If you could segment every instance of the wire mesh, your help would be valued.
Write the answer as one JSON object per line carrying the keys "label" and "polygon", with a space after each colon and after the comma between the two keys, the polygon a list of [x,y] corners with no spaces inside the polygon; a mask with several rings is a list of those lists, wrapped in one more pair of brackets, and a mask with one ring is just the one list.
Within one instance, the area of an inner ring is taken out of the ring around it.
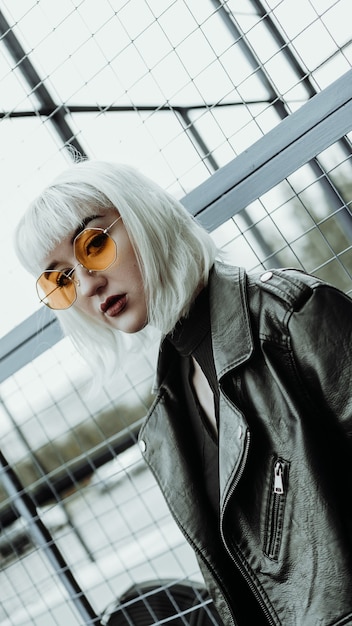
{"label": "wire mesh", "polygon": [[[245,150],[350,68],[352,51],[348,0],[227,0],[101,0],[64,0],[57,4],[44,0],[0,1],[0,140],[2,197],[9,230],[15,226],[29,199],[69,163],[74,150],[90,158],[130,162],[180,199]],[[56,546],[98,618],[108,623],[109,614],[124,607],[127,623],[134,623],[127,610],[138,598],[148,602],[151,580],[159,591],[191,581],[198,595],[198,606],[208,607],[208,599],[199,591],[202,580],[194,555],[171,518],[153,478],[144,465],[135,443],[139,426],[152,401],[151,390],[158,347],[134,357],[132,365],[97,391],[92,376],[65,338],[46,350],[0,384],[0,411],[1,449],[20,481],[20,493],[30,497],[36,516],[50,532],[49,544]],[[250,269],[286,266],[301,267],[352,293],[351,165],[351,138],[348,134],[211,233],[227,260]],[[0,492],[0,619],[1,626],[82,624],[82,616],[41,547],[33,539],[27,519],[19,515],[15,500],[3,486]],[[20,267],[10,246],[8,229],[2,229],[0,251],[3,293],[11,295],[2,301],[1,337],[38,309],[32,282]],[[195,611],[176,604],[174,611],[181,623],[190,624]],[[150,613],[148,624],[173,621]],[[132,600],[127,591],[137,591]]]}

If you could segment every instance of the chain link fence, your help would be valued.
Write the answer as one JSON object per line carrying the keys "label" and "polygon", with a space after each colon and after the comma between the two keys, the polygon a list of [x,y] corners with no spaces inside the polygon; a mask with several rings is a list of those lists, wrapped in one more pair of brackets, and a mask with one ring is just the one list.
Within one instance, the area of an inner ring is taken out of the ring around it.
{"label": "chain link fence", "polygon": [[133,357],[133,363],[98,390],[91,391],[94,380],[68,340],[61,337],[55,320],[37,306],[32,282],[14,256],[9,235],[30,199],[71,161],[72,154],[131,163],[175,195],[208,227],[227,261],[253,269],[286,266],[302,268],[352,293],[351,147],[352,52],[348,0],[186,0],[64,0],[57,4],[47,0],[0,1],[0,143],[2,206],[7,225],[0,234],[1,276],[3,289],[0,350],[0,420],[1,442],[0,506],[0,625],[5,626],[42,626],[92,624],[219,624],[204,590],[195,557],[170,516],[155,481],[144,464],[136,444],[139,427],[151,403],[157,346]]}

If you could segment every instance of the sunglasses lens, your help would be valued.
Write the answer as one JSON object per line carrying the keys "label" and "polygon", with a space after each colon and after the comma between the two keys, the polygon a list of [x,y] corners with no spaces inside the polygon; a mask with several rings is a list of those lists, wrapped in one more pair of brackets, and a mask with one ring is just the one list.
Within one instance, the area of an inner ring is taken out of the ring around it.
{"label": "sunglasses lens", "polygon": [[88,270],[101,271],[107,269],[116,259],[116,245],[113,239],[106,233],[99,229],[89,229],[89,228],[82,231],[75,240],[74,249],[75,256],[78,262]]}
{"label": "sunglasses lens", "polygon": [[65,275],[63,272],[59,271],[48,270],[48,271],[43,272],[37,281],[37,292],[40,299],[43,302],[50,308],[57,310],[67,309],[76,301],[76,293],[74,281]]}

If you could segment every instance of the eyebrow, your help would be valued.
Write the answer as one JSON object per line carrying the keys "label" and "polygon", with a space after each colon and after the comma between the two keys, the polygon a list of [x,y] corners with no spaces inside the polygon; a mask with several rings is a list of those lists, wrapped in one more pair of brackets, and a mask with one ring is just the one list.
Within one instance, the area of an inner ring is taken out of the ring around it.
{"label": "eyebrow", "polygon": [[[103,216],[99,215],[92,215],[83,219],[81,223],[79,225],[75,230],[71,238],[71,245],[73,245],[73,243],[76,237],[86,228],[87,224],[95,219],[101,218]],[[53,261],[44,271],[50,271],[55,269],[58,264],[58,262],[57,261]]]}
{"label": "eyebrow", "polygon": [[89,222],[94,220],[95,219],[102,217],[102,216],[97,215],[94,215],[84,218],[80,224],[74,232],[71,238],[71,243],[72,245],[75,239],[86,227]]}

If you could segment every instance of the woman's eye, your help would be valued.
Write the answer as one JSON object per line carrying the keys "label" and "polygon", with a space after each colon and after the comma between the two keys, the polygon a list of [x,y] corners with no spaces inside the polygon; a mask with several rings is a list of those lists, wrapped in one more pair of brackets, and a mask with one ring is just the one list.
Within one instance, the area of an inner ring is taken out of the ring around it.
{"label": "woman's eye", "polygon": [[104,232],[95,235],[86,242],[86,253],[87,255],[94,254],[101,252],[104,248],[108,237],[107,236]]}
{"label": "woman's eye", "polygon": [[67,268],[65,269],[60,271],[57,276],[56,281],[58,287],[64,287],[71,282],[73,272],[73,268]]}

